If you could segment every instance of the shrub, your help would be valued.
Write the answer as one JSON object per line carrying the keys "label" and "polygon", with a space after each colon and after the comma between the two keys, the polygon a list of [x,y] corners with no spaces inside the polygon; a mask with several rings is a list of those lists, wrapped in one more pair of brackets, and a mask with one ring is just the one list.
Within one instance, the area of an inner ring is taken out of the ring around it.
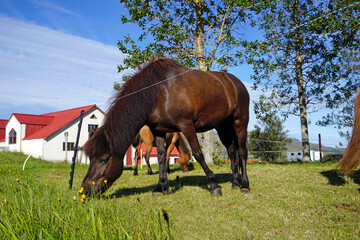
{"label": "shrub", "polygon": [[344,154],[328,154],[323,157],[323,162],[334,161],[340,161],[343,155]]}

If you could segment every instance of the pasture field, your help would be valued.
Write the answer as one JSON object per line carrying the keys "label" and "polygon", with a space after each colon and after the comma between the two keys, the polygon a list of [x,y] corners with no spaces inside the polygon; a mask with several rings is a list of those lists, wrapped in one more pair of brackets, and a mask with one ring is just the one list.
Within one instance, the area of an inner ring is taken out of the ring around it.
{"label": "pasture field", "polygon": [[223,195],[217,198],[210,195],[205,176],[199,165],[193,164],[193,170],[183,174],[177,165],[172,167],[172,172],[169,176],[171,190],[171,194],[152,198],[152,190],[158,182],[158,174],[150,176],[146,175],[146,168],[140,169],[139,176],[133,176],[132,168],[126,168],[122,175],[104,195],[98,198],[86,199],[85,203],[81,203],[78,191],[82,180],[87,170],[86,165],[76,165],[75,170],[73,190],[68,189],[70,164],[60,163],[49,163],[32,158],[28,160],[25,171],[21,168],[26,156],[18,153],[0,152],[0,239],[360,239],[360,170],[356,171],[352,177],[341,177],[333,169],[336,163],[278,164],[264,164],[254,163],[248,164],[248,171],[251,193],[245,194],[231,189],[231,178],[229,165],[220,165],[210,166],[217,176],[218,182],[222,187]]}

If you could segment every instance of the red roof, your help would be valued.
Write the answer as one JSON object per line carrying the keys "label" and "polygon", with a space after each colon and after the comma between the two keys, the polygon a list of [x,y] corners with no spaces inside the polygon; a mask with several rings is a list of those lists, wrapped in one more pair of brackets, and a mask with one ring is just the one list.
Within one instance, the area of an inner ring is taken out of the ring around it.
{"label": "red roof", "polygon": [[[178,157],[179,155],[179,153],[176,147],[174,147],[170,155],[172,157]],[[153,147],[151,152],[150,153],[150,157],[157,157],[157,148],[155,147]],[[140,155],[141,153],[144,157],[145,156],[146,148],[145,144],[143,142],[140,149],[141,151]]]}
{"label": "red roof", "polygon": [[53,134],[59,130],[79,117],[82,109],[86,112],[92,109],[98,107],[95,105],[91,105],[67,110],[40,115],[18,114],[13,114],[17,119],[20,123],[24,124],[31,125],[33,130],[26,133],[29,134],[25,136],[24,140],[44,138],[48,137]]}
{"label": "red roof", "polygon": [[20,124],[24,124],[39,125],[47,125],[52,121],[54,117],[48,116],[38,115],[24,114],[14,113],[13,116],[18,120]]}
{"label": "red roof", "polygon": [[5,138],[6,138],[5,134],[6,130],[6,125],[8,121],[9,120],[6,120],[0,119],[0,142],[5,142]]}

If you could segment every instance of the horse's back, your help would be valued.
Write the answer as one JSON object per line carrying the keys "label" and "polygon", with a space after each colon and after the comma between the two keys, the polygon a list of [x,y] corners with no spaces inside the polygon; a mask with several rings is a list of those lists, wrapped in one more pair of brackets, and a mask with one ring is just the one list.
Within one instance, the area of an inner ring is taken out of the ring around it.
{"label": "horse's back", "polygon": [[243,115],[248,117],[249,95],[245,87],[240,80],[231,74],[219,72],[206,72],[193,70],[168,82],[159,95],[157,106],[151,118],[155,124],[167,126],[171,126],[185,123],[194,125],[197,131],[206,131],[210,129],[215,128],[220,125],[223,121],[231,116],[236,112],[241,112]]}

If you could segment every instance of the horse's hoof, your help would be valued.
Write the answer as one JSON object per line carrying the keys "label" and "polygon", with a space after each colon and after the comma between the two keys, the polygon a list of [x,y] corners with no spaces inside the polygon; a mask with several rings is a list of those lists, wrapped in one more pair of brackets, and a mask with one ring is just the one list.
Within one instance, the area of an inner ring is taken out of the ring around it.
{"label": "horse's hoof", "polygon": [[240,189],[242,193],[250,193],[250,189],[248,188],[242,188]]}
{"label": "horse's hoof", "polygon": [[233,190],[239,190],[240,188],[240,186],[234,185],[232,187]]}
{"label": "horse's hoof", "polygon": [[221,196],[222,194],[221,188],[216,188],[212,190],[211,191],[211,195],[216,196]]}

